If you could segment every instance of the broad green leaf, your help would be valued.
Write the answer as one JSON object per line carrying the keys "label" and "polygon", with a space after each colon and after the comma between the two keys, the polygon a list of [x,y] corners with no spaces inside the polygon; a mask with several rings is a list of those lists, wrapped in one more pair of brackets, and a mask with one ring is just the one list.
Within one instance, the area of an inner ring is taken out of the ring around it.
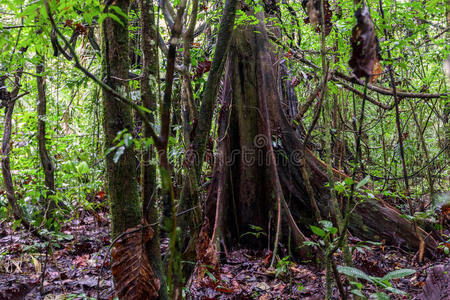
{"label": "broad green leaf", "polygon": [[391,287],[387,287],[386,290],[393,293],[400,295],[407,295],[407,293],[403,291],[396,288]]}
{"label": "broad green leaf", "polygon": [[128,19],[128,15],[122,11],[120,7],[116,6],[112,5],[114,6],[110,6],[110,9],[115,10],[113,11],[117,13],[116,14],[121,16],[125,18],[126,19]]}
{"label": "broad green leaf", "polygon": [[406,277],[416,273],[416,271],[412,269],[399,269],[401,270],[397,270],[390,272],[383,277],[382,279],[385,280],[389,280],[393,279]]}
{"label": "broad green leaf", "polygon": [[324,230],[316,226],[311,225],[310,227],[313,233],[320,237],[324,237],[326,234]]}
{"label": "broad green leaf", "polygon": [[352,178],[348,177],[344,179],[344,181],[347,186],[349,186],[353,184],[354,184],[354,182]]}
{"label": "broad green leaf", "polygon": [[332,234],[337,234],[338,230],[336,227],[331,227],[326,229]]}
{"label": "broad green leaf", "polygon": [[370,282],[374,282],[372,278],[364,272],[356,268],[344,266],[338,266],[338,272],[348,276],[366,280]]}
{"label": "broad green leaf", "polygon": [[331,222],[327,220],[323,220],[319,222],[325,230],[326,229],[333,227],[333,226],[332,222]]}
{"label": "broad green leaf", "polygon": [[116,15],[111,13],[109,13],[108,12],[107,17],[109,17],[113,20],[120,24],[120,25],[124,26],[124,24],[122,20]]}
{"label": "broad green leaf", "polygon": [[133,138],[133,137],[130,133],[126,133],[124,136],[124,142],[126,147],[128,147],[132,144]]}
{"label": "broad green leaf", "polygon": [[356,189],[358,189],[365,185],[366,184],[367,184],[370,179],[370,175],[368,175],[357,184]]}
{"label": "broad green leaf", "polygon": [[374,293],[370,295],[369,299],[380,300],[390,300],[390,297],[386,294],[382,292],[377,292],[379,293]]}
{"label": "broad green leaf", "polygon": [[311,241],[304,241],[303,244],[304,246],[311,247],[319,246],[319,244],[315,242]]}
{"label": "broad green leaf", "polygon": [[83,161],[79,163],[76,168],[78,173],[83,175],[88,173],[89,172],[89,168],[88,164],[84,161]]}

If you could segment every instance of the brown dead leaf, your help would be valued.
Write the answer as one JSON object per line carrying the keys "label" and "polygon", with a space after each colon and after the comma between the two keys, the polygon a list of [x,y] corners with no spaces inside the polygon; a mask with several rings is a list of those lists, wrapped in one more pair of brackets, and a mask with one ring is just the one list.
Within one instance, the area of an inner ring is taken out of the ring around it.
{"label": "brown dead leaf", "polygon": [[[209,223],[208,219],[205,219],[200,232],[198,242],[196,247],[197,259],[197,263],[196,270],[198,282],[199,282],[204,286],[215,286],[221,279],[219,259],[218,253],[215,244],[210,240],[208,232],[209,230]],[[211,274],[214,278],[214,281],[211,277]]]}
{"label": "brown dead leaf", "polygon": [[88,264],[87,265],[87,260],[88,260],[90,256],[89,254],[84,254],[86,255],[78,256],[72,260],[72,264],[78,268],[82,267],[86,267]]}
{"label": "brown dead leaf", "polygon": [[267,300],[272,299],[272,298],[271,294],[265,294],[261,296],[260,295],[259,300]]}
{"label": "brown dead leaf", "polygon": [[383,71],[383,70],[380,63],[378,59],[376,59],[373,67],[372,74],[371,78],[370,78],[369,82],[373,84],[374,83],[376,83],[378,79],[381,75]]}
{"label": "brown dead leaf", "polygon": [[111,268],[115,281],[115,285],[116,291],[120,299],[157,299],[160,287],[160,281],[155,275],[152,269],[145,250],[145,245],[149,240],[153,238],[153,230],[148,226],[144,227],[140,225],[136,227],[128,229],[126,234],[117,242],[112,252],[113,263]]}

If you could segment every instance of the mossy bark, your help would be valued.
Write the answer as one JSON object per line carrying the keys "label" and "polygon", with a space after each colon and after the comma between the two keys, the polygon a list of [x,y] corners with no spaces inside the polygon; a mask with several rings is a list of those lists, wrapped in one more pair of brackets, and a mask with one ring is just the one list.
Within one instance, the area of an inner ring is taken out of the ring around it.
{"label": "mossy bark", "polygon": [[[157,99],[156,94],[152,89],[156,87],[158,68],[157,36],[156,32],[154,8],[152,0],[141,0],[139,6],[141,13],[141,18],[142,38],[141,42],[142,60],[143,63],[141,77],[141,97],[143,106],[154,112],[156,108]],[[152,146],[142,150],[141,161],[141,180],[142,192],[143,214],[148,223],[158,223],[156,200],[156,167],[152,164],[152,160],[155,159],[154,150]],[[159,234],[160,232],[158,224],[152,228],[155,230],[154,238],[146,244],[147,253],[152,269],[159,280],[161,284],[159,292],[159,299],[168,299],[167,288],[163,272],[160,247]],[[144,138],[151,138],[150,129],[145,124],[143,134]],[[151,122],[154,116],[149,116]]]}
{"label": "mossy bark", "polygon": [[[106,156],[106,174],[107,188],[112,220],[112,236],[115,237],[129,228],[134,227],[141,222],[142,214],[140,205],[136,172],[136,160],[131,146],[126,148],[116,163],[113,159],[115,150]],[[102,70],[102,79],[117,92],[126,97],[128,93],[129,49],[128,42],[128,22],[123,16],[116,14],[122,21],[123,25],[109,18],[104,20],[102,28],[102,49],[103,53]],[[126,130],[132,133],[133,123],[131,108],[115,99],[113,94],[103,88],[103,124],[105,144],[105,151],[115,146],[114,140],[119,132]],[[117,0],[116,4],[125,14],[128,12],[129,0]]]}

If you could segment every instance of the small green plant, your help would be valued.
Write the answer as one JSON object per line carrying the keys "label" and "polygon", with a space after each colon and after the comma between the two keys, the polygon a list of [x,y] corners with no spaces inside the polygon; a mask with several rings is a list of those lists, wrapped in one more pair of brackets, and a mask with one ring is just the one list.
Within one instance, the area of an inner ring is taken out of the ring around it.
{"label": "small green plant", "polygon": [[330,237],[330,235],[336,234],[338,231],[337,227],[333,227],[333,226],[332,222],[325,220],[321,220],[320,224],[322,228],[312,225],[310,225],[310,230],[321,239],[317,242],[311,241],[305,241],[303,244],[310,247],[316,246],[321,247],[325,246],[325,245],[324,241]]}
{"label": "small green plant", "polygon": [[441,242],[438,247],[438,248],[443,250],[446,255],[449,255],[450,253],[450,239],[446,239],[448,240],[445,242]]}
{"label": "small green plant", "polygon": [[281,274],[285,274],[288,272],[289,268],[289,267],[292,263],[290,260],[290,256],[286,256],[279,260],[278,259],[276,270],[275,268],[276,274],[275,272],[275,277],[277,277]]}
{"label": "small green plant", "polygon": [[[362,279],[367,281],[389,292],[394,293],[400,295],[408,295],[404,291],[394,288],[390,282],[390,280],[400,278],[407,277],[417,272],[412,269],[402,269],[393,271],[389,273],[382,277],[371,276],[360,270],[356,268],[344,266],[338,266],[338,272],[353,278]],[[351,281],[350,283],[356,287],[355,289],[351,290],[352,294],[362,297],[364,299],[368,298],[362,294],[363,283],[355,282]],[[386,299],[390,299],[386,293],[382,292],[372,293],[369,297],[369,299],[378,299],[382,300]]]}
{"label": "small green plant", "polygon": [[258,239],[261,235],[266,236],[268,235],[264,232],[264,231],[262,227],[250,224],[249,227],[255,231],[250,231],[245,233],[240,236],[241,238],[247,235],[252,235],[256,238]]}

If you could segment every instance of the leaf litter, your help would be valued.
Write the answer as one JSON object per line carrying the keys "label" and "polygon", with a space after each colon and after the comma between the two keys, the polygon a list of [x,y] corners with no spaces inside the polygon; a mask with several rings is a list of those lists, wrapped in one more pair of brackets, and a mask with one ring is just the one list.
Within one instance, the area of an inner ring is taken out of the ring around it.
{"label": "leaf litter", "polygon": [[[61,237],[54,243],[52,252],[47,254],[48,247],[29,233],[23,230],[12,231],[11,224],[6,222],[0,223],[0,299],[83,299],[96,298],[99,291],[100,299],[111,299],[115,296],[113,286],[109,256],[105,260],[110,245],[109,232],[109,223],[99,222],[93,214],[86,213],[77,219],[73,219],[63,227]],[[223,253],[205,243],[206,258],[198,258],[214,265],[207,267],[197,264],[198,270],[187,280],[185,292],[187,299],[325,299],[325,272],[314,261],[304,261],[289,257],[285,249],[281,254],[285,259],[274,268],[269,267],[272,253],[268,250],[256,250],[237,247]],[[361,242],[358,238],[350,237],[350,246],[355,248],[353,252],[353,262],[355,267],[372,276],[383,276],[389,272],[404,268],[411,268],[417,271],[413,276],[393,280],[393,286],[408,293],[412,299],[445,299],[449,294],[450,257],[443,256],[433,260],[426,258],[423,264],[416,263],[413,253],[404,252],[396,247],[390,247],[382,244],[356,248]],[[366,296],[376,291],[376,287],[364,281],[362,291]],[[103,211],[97,212],[105,221],[109,219],[107,213]],[[342,264],[342,254],[336,253],[337,265]],[[391,299],[408,299],[408,297],[390,294]],[[333,298],[339,299],[338,289],[333,288]],[[163,256],[167,249],[166,241],[162,241]],[[343,281],[348,288],[348,280],[341,275]],[[41,272],[46,272],[43,281]],[[215,254],[219,260],[212,259]]]}

